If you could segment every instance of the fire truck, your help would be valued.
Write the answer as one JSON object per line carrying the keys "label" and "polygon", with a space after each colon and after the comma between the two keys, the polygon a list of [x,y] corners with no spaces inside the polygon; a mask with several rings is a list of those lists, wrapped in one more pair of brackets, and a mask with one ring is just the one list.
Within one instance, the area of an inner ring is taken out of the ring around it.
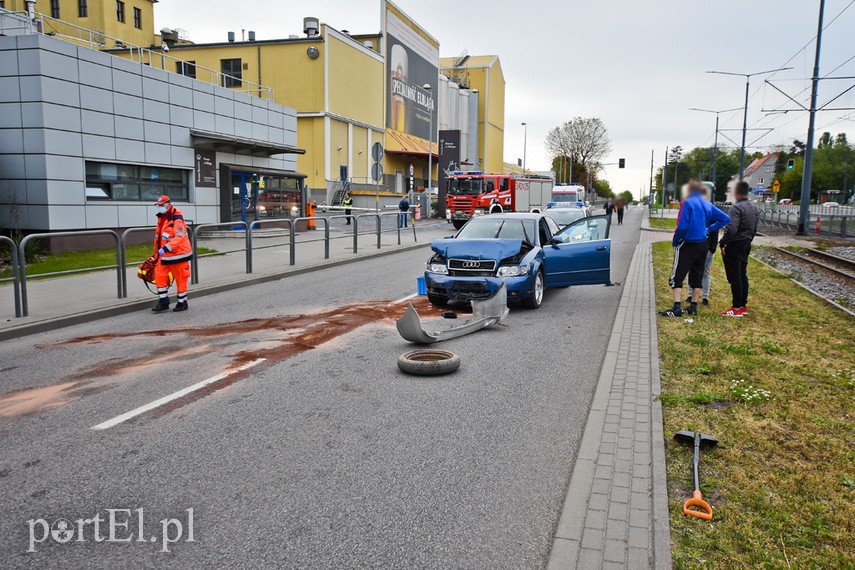
{"label": "fire truck", "polygon": [[473,171],[471,172],[451,172],[447,178],[446,211],[447,220],[457,229],[462,228],[465,223],[474,216],[494,213],[511,212],[541,212],[552,199],[553,182],[550,178],[533,176],[521,176],[506,174],[492,174]]}

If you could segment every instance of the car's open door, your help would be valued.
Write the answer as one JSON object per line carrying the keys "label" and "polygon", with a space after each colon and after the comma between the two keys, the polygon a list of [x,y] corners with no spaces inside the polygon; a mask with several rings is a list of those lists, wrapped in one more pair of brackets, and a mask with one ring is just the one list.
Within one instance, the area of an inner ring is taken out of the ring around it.
{"label": "car's open door", "polygon": [[600,215],[581,219],[569,225],[553,236],[551,242],[543,246],[545,260],[546,280],[546,287],[598,284],[608,284],[610,280],[610,242],[609,235],[611,219],[608,215]]}

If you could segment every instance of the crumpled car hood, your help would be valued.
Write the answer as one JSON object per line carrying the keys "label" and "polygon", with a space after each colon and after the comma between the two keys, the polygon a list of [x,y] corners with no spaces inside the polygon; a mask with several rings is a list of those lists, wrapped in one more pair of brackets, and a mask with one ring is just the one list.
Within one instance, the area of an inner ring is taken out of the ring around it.
{"label": "crumpled car hood", "polygon": [[439,239],[432,243],[432,250],[446,258],[494,260],[498,262],[508,257],[514,256],[520,252],[522,245],[522,240],[516,239]]}

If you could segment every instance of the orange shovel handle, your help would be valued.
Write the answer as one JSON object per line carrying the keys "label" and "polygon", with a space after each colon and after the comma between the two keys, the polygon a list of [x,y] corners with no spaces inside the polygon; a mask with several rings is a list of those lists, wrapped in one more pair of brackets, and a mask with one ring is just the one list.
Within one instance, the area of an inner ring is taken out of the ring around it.
{"label": "orange shovel handle", "polygon": [[[683,508],[684,515],[693,516],[708,521],[713,519],[712,507],[707,502],[703,500],[701,492],[697,490],[693,492],[693,497],[685,501]],[[693,507],[700,510],[693,510],[689,507]]]}

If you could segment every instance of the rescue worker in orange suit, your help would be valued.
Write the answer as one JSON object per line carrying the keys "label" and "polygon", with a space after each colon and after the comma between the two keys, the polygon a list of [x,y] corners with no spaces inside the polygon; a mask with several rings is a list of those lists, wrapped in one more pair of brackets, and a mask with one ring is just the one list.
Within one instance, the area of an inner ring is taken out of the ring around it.
{"label": "rescue worker in orange suit", "polygon": [[154,244],[157,256],[157,262],[155,266],[155,282],[159,299],[158,304],[151,310],[157,313],[169,310],[169,300],[168,291],[170,283],[170,272],[175,280],[178,294],[174,311],[179,312],[188,310],[187,295],[188,282],[190,277],[190,260],[193,254],[192,247],[182,212],[173,206],[168,196],[162,195],[155,204],[158,209],[157,216],[158,220]]}

